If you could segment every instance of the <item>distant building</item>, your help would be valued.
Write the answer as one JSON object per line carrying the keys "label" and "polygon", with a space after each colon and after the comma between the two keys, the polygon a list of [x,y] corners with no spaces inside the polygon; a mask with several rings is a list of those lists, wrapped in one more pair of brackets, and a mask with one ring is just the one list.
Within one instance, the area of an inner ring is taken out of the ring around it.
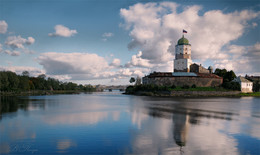
{"label": "distant building", "polygon": [[253,82],[259,82],[260,80],[260,76],[250,76],[246,75],[245,78]]}
{"label": "distant building", "polygon": [[239,83],[241,88],[241,92],[246,92],[244,93],[253,92],[253,82],[250,81],[243,77],[239,76],[232,81],[234,82],[238,82]]}
{"label": "distant building", "polygon": [[248,79],[248,80],[253,82],[253,91],[258,92],[260,92],[260,76],[250,76],[246,75],[245,78]]}
{"label": "distant building", "polygon": [[203,73],[212,74],[213,72],[213,67],[211,66],[210,65],[208,69],[207,69],[200,65],[193,63],[195,64],[190,65],[190,71],[196,73]]}
{"label": "distant building", "polygon": [[191,53],[191,43],[190,45],[188,39],[184,38],[184,34],[178,41],[177,45],[175,47],[175,54],[174,67],[174,72],[154,72],[142,78],[142,81],[144,85],[148,84],[152,84],[162,86],[169,86],[173,85],[178,86],[188,85],[190,86],[195,85],[199,87],[211,87],[220,86],[223,82],[223,78],[213,74],[213,67],[211,66],[207,69],[200,65],[193,63],[192,64]]}

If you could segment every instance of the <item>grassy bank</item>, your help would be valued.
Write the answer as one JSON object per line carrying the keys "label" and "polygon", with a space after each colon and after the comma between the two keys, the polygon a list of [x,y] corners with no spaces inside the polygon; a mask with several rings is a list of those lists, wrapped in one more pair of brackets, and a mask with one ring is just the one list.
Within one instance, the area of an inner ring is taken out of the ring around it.
{"label": "grassy bank", "polygon": [[252,93],[241,93],[238,95],[243,96],[249,96],[260,97],[260,92],[254,92]]}

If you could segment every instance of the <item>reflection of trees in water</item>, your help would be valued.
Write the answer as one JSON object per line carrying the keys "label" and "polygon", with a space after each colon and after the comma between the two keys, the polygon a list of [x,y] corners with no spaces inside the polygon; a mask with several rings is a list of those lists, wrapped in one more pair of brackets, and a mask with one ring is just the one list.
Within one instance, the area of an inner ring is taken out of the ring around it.
{"label": "reflection of trees in water", "polygon": [[28,100],[23,100],[16,98],[18,97],[3,96],[1,97],[0,98],[0,108],[1,114],[4,113],[15,112],[19,109],[22,109],[26,110],[28,107]]}
{"label": "reflection of trees in water", "polygon": [[[2,118],[2,114],[7,113],[17,112],[19,109],[22,110],[27,111],[30,106],[34,107],[36,106],[42,108],[44,108],[44,101],[40,100],[39,101],[33,100],[26,98],[22,98],[11,96],[1,96],[0,99],[0,121]],[[34,104],[31,104],[32,103]]]}

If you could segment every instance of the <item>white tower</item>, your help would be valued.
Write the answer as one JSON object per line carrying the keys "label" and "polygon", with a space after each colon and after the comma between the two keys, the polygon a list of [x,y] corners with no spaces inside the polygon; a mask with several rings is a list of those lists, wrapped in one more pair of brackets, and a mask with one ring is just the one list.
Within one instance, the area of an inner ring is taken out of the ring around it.
{"label": "white tower", "polygon": [[181,39],[178,40],[178,44],[175,47],[175,53],[174,68],[174,72],[190,72],[190,65],[192,64],[191,55],[191,46],[186,38],[184,38],[184,34]]}

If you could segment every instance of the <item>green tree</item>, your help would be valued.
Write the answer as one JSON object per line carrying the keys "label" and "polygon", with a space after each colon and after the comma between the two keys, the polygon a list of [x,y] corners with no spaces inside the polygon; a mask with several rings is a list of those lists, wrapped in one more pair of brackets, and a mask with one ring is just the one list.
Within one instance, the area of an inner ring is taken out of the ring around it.
{"label": "green tree", "polygon": [[29,80],[29,84],[30,90],[35,90],[35,88],[34,84],[32,80]]}
{"label": "green tree", "polygon": [[47,83],[48,89],[59,90],[60,88],[59,89],[60,83],[57,79],[51,78],[50,77],[47,79]]}
{"label": "green tree", "polygon": [[134,83],[135,82],[135,78],[133,77],[131,77],[129,81],[130,83]]}
{"label": "green tree", "polygon": [[7,73],[4,71],[2,72],[0,72],[0,90],[3,91],[7,91],[9,87],[9,82]]}
{"label": "green tree", "polygon": [[225,82],[229,82],[233,80],[235,77],[236,79],[236,77],[235,73],[231,70],[232,71],[229,71],[224,74],[223,81]]}
{"label": "green tree", "polygon": [[17,90],[19,84],[19,80],[17,75],[16,74],[16,73],[9,71],[5,72],[7,73],[8,81],[9,81],[9,85],[7,89],[8,91],[13,90]]}
{"label": "green tree", "polygon": [[28,71],[23,71],[22,74],[22,76],[26,76],[29,77],[29,75],[30,75]]}
{"label": "green tree", "polygon": [[225,77],[224,76],[227,72],[227,70],[225,69],[221,69],[217,68],[214,73],[215,74],[221,77]]}
{"label": "green tree", "polygon": [[221,77],[223,77],[223,83],[229,82],[233,80],[235,77],[236,79],[236,75],[232,70],[228,71],[225,69],[221,69],[217,68],[214,73],[215,74]]}
{"label": "green tree", "polygon": [[48,88],[47,84],[47,81],[45,80],[46,76],[45,74],[41,74],[37,77],[38,81],[37,80],[38,84],[37,85],[39,90],[44,90],[48,89],[47,86]]}
{"label": "green tree", "polygon": [[18,76],[19,78],[19,89],[22,90],[27,90],[25,91],[30,90],[29,79],[29,77],[27,76]]}

